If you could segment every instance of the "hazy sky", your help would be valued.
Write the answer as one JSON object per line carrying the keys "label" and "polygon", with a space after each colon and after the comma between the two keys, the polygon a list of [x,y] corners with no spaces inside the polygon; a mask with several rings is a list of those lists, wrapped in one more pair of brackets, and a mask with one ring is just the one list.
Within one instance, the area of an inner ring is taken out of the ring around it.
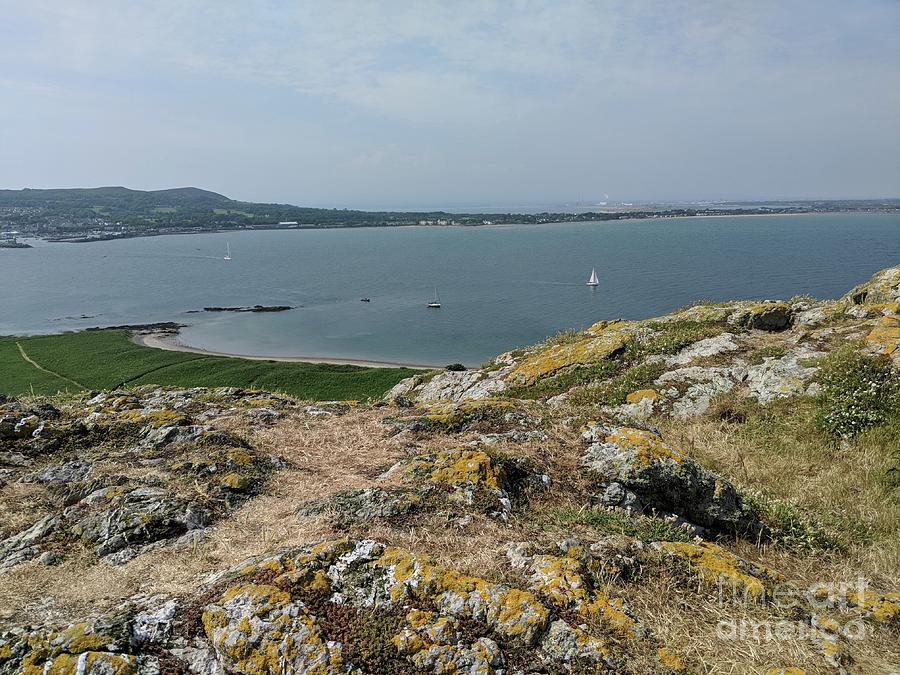
{"label": "hazy sky", "polygon": [[900,0],[632,0],[328,1],[126,0],[0,0],[0,187],[126,186],[146,189],[192,185],[218,191],[239,199],[333,206],[438,206],[556,202],[611,196],[612,200],[900,196]]}

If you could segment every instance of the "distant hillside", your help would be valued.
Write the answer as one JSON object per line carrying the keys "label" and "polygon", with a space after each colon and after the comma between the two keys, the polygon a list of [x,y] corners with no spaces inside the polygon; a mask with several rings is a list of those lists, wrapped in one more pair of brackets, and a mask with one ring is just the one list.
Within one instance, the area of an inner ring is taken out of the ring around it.
{"label": "distant hillside", "polygon": [[101,207],[111,209],[121,208],[125,210],[160,207],[208,207],[212,208],[234,201],[223,195],[193,187],[189,187],[150,191],[133,190],[125,187],[109,187],[60,189],[44,189],[0,190],[0,206],[25,207],[45,207],[50,206],[70,208],[82,207],[91,208]]}
{"label": "distant hillside", "polygon": [[122,233],[131,236],[153,233],[268,226],[284,222],[323,227],[408,224],[424,217],[441,218],[449,214],[411,214],[308,208],[285,204],[272,204],[236,201],[221,194],[192,187],[147,191],[135,190],[122,187],[0,190],[0,225],[41,236],[80,236],[99,231]]}
{"label": "distant hillside", "polygon": [[369,227],[423,224],[436,225],[524,224],[716,215],[776,214],[845,211],[898,211],[900,204],[895,200],[855,200],[707,206],[649,206],[641,208],[609,208],[599,212],[557,213],[454,214],[441,211],[423,212],[398,212],[311,208],[292,205],[236,201],[217,193],[193,187],[146,191],[117,187],[89,188],[0,190],[0,232],[15,231],[24,235],[71,241],[94,241],[113,238],[254,228],[303,227],[329,228],[340,227]]}

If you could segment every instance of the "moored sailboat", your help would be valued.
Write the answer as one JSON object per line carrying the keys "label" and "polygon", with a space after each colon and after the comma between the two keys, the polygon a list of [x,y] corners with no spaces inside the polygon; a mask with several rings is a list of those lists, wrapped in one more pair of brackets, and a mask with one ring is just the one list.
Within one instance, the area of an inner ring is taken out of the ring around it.
{"label": "moored sailboat", "polygon": [[434,299],[426,305],[429,308],[441,308],[441,304],[437,289],[435,286],[434,293]]}

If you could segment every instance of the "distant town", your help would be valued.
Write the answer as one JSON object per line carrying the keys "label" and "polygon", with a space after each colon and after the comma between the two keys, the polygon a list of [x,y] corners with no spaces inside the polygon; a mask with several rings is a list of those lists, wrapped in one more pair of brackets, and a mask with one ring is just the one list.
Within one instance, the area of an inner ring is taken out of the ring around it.
{"label": "distant town", "polygon": [[0,248],[28,248],[27,238],[63,242],[89,242],[131,237],[259,229],[297,229],[401,226],[477,226],[692,217],[850,212],[900,212],[900,199],[680,204],[644,204],[605,202],[577,207],[569,211],[529,213],[474,213],[371,211],[301,207],[283,204],[268,204],[237,201],[216,193],[194,188],[148,191],[110,188],[43,190],[0,190]]}

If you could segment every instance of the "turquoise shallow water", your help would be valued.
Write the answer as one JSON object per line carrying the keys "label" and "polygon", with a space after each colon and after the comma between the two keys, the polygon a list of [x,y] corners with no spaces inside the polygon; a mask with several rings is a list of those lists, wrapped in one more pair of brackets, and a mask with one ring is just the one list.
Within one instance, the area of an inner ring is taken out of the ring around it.
{"label": "turquoise shallow water", "polygon": [[[100,325],[174,320],[192,324],[181,334],[183,343],[216,351],[257,355],[340,357],[428,364],[479,363],[505,350],[537,342],[564,328],[581,328],[603,318],[642,318],[661,314],[699,299],[784,298],[803,293],[835,298],[879,269],[900,263],[900,215],[828,215],[680,219],[471,228],[394,228],[306,231],[267,231],[143,238],[88,244],[49,244],[38,241],[32,250],[0,250],[0,334],[49,333]],[[201,307],[286,303],[299,309],[277,314],[187,314]],[[424,308],[437,285],[443,305],[439,311]],[[594,266],[602,281],[596,290],[583,285]],[[233,260],[223,261],[226,241],[230,242]]]}

